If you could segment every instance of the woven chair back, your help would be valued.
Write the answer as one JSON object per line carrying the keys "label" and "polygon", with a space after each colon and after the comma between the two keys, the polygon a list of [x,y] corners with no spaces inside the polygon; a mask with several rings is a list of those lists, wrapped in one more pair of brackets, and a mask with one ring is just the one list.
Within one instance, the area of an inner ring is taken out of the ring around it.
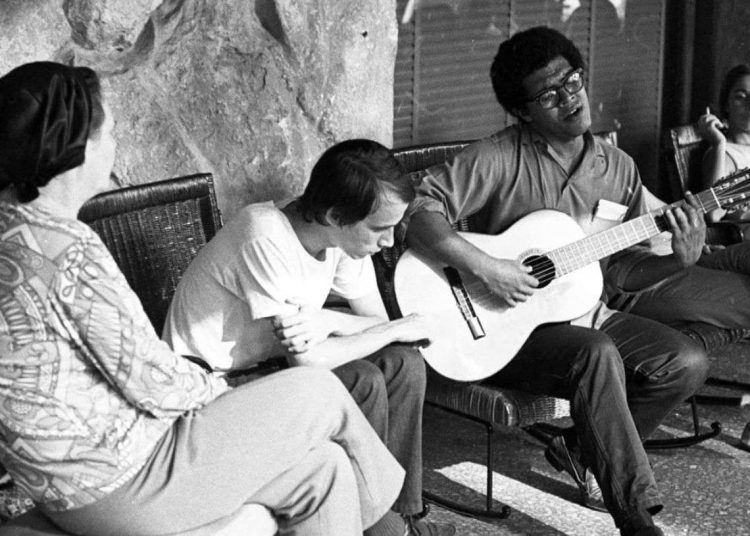
{"label": "woven chair back", "polygon": [[212,238],[221,226],[221,217],[217,204],[211,174],[198,174],[125,188],[101,194],[88,201],[81,209],[78,218],[87,223],[99,234],[141,302],[157,333],[162,331],[168,308],[177,285],[184,271],[200,249]]}
{"label": "woven chair back", "polygon": [[702,160],[707,146],[698,133],[695,125],[686,125],[669,129],[667,144],[667,165],[670,195],[673,200],[682,199],[687,190],[694,192],[702,190],[701,178],[702,172]]}

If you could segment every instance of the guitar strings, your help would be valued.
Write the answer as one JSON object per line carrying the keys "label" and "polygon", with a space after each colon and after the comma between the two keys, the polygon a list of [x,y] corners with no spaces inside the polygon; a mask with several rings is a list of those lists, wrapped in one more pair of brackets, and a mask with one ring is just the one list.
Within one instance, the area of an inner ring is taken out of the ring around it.
{"label": "guitar strings", "polygon": [[[728,184],[722,188],[713,187],[713,196],[710,190],[698,193],[696,197],[704,212],[723,206],[715,200],[731,201],[733,196],[741,194],[740,200],[744,198],[746,194],[747,184]],[[546,255],[541,255],[523,264],[531,267],[533,276],[541,283],[545,283],[554,279],[557,272],[555,263]],[[658,230],[666,230],[667,226],[665,212],[669,209],[685,205],[685,200],[681,200],[651,212]],[[481,286],[484,290],[480,292],[470,292],[475,299],[492,298],[496,297],[482,282],[477,282],[464,285],[467,290]],[[727,180],[747,173],[749,169],[745,169],[727,178]],[[549,263],[547,267],[541,269],[539,268]],[[539,269],[538,273],[533,272]]]}

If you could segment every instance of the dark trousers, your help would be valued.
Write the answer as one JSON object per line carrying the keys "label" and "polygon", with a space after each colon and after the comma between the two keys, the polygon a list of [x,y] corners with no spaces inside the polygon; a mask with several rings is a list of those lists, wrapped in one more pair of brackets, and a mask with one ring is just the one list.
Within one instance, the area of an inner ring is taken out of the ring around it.
{"label": "dark trousers", "polygon": [[705,352],[681,333],[654,321],[623,313],[615,313],[599,330],[560,324],[539,327],[509,364],[493,378],[493,382],[535,393],[551,395],[569,400],[577,438],[583,461],[593,472],[601,487],[604,501],[618,527],[650,520],[650,514],[661,510],[661,502],[653,474],[642,442],[674,407],[691,395],[701,386],[707,376],[708,364]]}
{"label": "dark trousers", "polygon": [[403,487],[393,509],[403,514],[415,514],[422,511],[422,416],[426,382],[424,359],[419,352],[406,345],[390,345],[363,359],[352,361],[333,370],[348,390],[376,432],[406,472]]}
{"label": "dark trousers", "polygon": [[745,241],[701,257],[697,264],[679,272],[654,288],[639,294],[619,296],[617,300],[624,300],[625,306],[618,308],[671,325],[677,325],[689,322],[702,322],[725,328],[750,328],[750,241]]}

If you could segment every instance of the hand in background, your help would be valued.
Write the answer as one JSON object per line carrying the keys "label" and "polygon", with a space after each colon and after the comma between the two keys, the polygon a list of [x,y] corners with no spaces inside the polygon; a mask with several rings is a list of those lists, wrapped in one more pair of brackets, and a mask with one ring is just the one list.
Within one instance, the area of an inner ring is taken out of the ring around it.
{"label": "hand in background", "polygon": [[726,142],[726,138],[724,132],[725,126],[721,119],[715,115],[711,113],[709,108],[706,109],[706,114],[700,116],[696,124],[698,132],[702,138],[712,145],[719,145]]}

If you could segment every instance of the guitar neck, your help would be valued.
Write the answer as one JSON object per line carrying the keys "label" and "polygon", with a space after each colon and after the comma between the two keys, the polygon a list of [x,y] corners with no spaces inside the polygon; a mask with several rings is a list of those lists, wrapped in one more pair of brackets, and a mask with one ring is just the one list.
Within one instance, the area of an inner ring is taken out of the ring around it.
{"label": "guitar neck", "polygon": [[[575,242],[551,251],[546,254],[555,264],[557,277],[570,273],[591,263],[623,250],[669,229],[669,224],[664,214],[667,210],[685,204],[684,200],[667,205],[607,230],[594,234]],[[712,188],[695,195],[703,213],[716,209],[720,207],[719,201]]]}

